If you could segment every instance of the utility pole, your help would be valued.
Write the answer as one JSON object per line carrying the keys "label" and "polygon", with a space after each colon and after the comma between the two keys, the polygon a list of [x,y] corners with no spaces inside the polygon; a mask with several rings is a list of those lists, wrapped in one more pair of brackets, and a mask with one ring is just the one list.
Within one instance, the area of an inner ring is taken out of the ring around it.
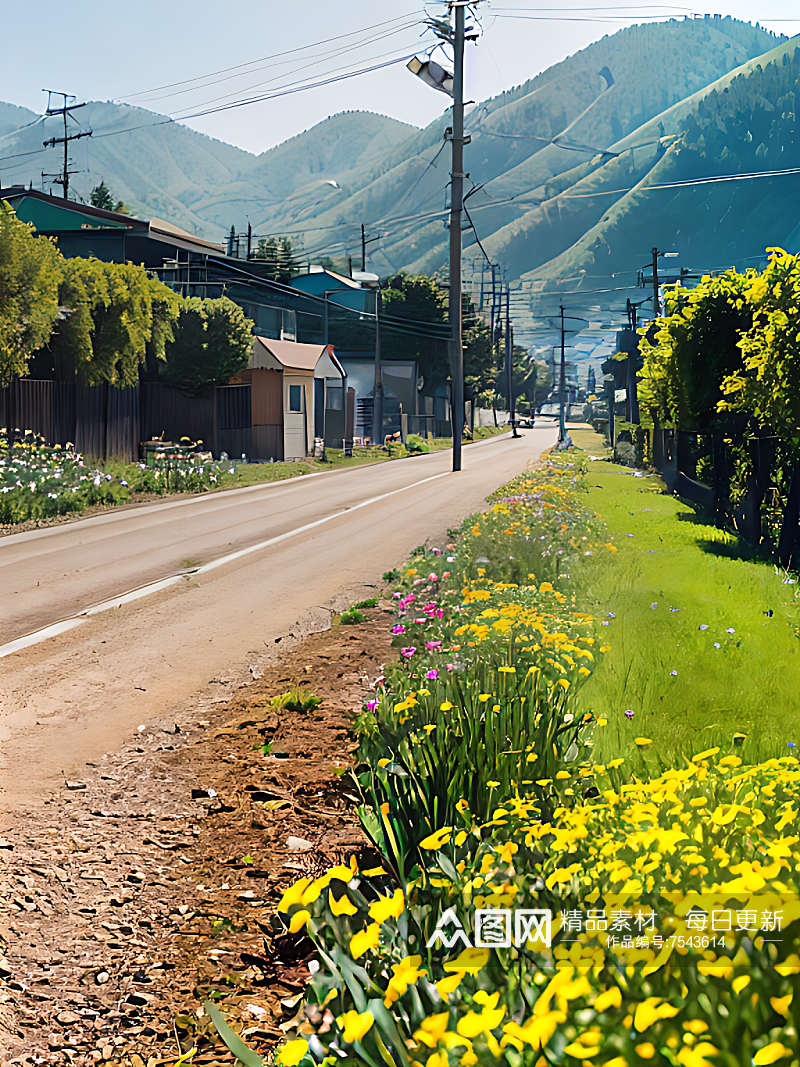
{"label": "utility pole", "polygon": [[451,344],[452,408],[451,412],[453,439],[452,470],[460,472],[462,464],[462,443],[464,412],[464,379],[462,333],[462,277],[461,270],[462,238],[461,229],[463,205],[464,90],[465,1],[450,4],[454,9],[455,21],[453,41],[454,57],[453,88],[453,123],[451,135],[452,152],[449,269],[449,316],[452,333]]}
{"label": "utility pole", "polygon": [[658,261],[659,253],[657,247],[652,247],[652,264],[653,286],[653,321],[658,317],[660,308],[659,301]]}
{"label": "utility pole", "polygon": [[366,249],[367,245],[381,239],[381,235],[377,235],[372,237],[367,236],[364,223],[361,223],[361,269],[362,273],[366,271]]}
{"label": "utility pole", "polygon": [[564,314],[564,306],[560,304],[561,332],[560,378],[559,397],[559,445],[566,441],[565,408],[565,337]]}
{"label": "utility pole", "polygon": [[[67,125],[68,114],[72,111],[85,106],[85,103],[68,105],[67,100],[75,96],[51,90],[42,90],[48,92],[48,105],[45,114],[49,116],[59,114],[63,115],[63,137],[54,137],[43,142],[44,147],[54,147],[58,144],[63,144],[64,148],[63,167],[61,176],[42,174],[42,178],[52,178],[54,184],[61,184],[63,191],[63,198],[68,200],[69,184],[69,175],[78,172],[69,170],[68,147],[70,141],[92,136],[92,131],[85,131],[75,134],[69,135]],[[52,95],[59,95],[63,97],[64,103],[61,108],[51,108],[50,104]]]}
{"label": "utility pole", "polygon": [[383,445],[383,391],[381,353],[380,322],[380,314],[382,302],[382,297],[379,281],[375,297],[375,357],[373,399],[373,433],[374,443]]}
{"label": "utility pole", "polygon": [[507,283],[506,288],[505,333],[505,359],[508,401],[509,407],[509,421],[512,427],[512,435],[515,439],[520,436],[517,432],[516,424],[515,401],[513,379],[513,342],[510,317],[510,287]]}
{"label": "utility pole", "polygon": [[251,255],[252,241],[252,228],[250,222],[248,222],[247,233],[247,260],[250,261],[252,257]]}

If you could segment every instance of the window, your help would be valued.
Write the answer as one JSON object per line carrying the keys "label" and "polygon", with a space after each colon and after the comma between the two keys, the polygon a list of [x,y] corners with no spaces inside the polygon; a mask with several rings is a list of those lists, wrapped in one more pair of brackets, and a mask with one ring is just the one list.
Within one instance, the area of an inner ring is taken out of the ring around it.
{"label": "window", "polygon": [[327,406],[328,410],[342,410],[342,400],[343,390],[340,382],[335,385],[328,385],[326,390],[327,396]]}
{"label": "window", "polygon": [[289,412],[302,412],[302,385],[289,385]]}

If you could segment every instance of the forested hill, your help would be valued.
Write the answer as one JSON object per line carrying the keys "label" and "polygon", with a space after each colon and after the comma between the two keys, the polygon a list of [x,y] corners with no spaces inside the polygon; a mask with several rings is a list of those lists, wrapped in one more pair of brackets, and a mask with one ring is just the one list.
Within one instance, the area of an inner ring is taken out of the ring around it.
{"label": "forested hill", "polygon": [[[791,244],[795,223],[791,178],[656,190],[654,186],[705,176],[790,167],[797,158],[797,52],[792,43],[748,23],[717,17],[675,20],[631,27],[605,37],[517,87],[476,106],[466,119],[471,141],[464,156],[474,192],[467,204],[485,249],[526,291],[619,288],[641,265],[653,245],[679,248],[686,266],[711,266],[762,254],[768,242]],[[443,133],[450,120],[448,111],[422,131],[368,111],[338,114],[258,157],[138,108],[95,102],[76,114],[95,136],[74,143],[76,193],[85,197],[101,179],[137,213],[162,216],[201,235],[218,239],[250,220],[256,234],[292,234],[309,258],[358,251],[361,222],[382,239],[372,246],[371,266],[383,274],[402,269],[434,273],[447,263],[447,232],[444,227],[449,164]],[[56,132],[27,110],[0,104],[0,178],[3,184],[41,182],[40,171],[58,169],[42,149],[43,134]],[[482,257],[471,232],[465,231],[466,260]]]}

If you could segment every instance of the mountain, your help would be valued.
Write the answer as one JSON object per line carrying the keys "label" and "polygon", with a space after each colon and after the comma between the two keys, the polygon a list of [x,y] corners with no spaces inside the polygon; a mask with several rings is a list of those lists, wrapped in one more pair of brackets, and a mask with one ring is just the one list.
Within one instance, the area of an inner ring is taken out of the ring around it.
{"label": "mountain", "polygon": [[[195,131],[168,118],[140,108],[112,103],[92,102],[73,114],[83,130],[93,129],[93,136],[72,143],[70,155],[78,171],[70,185],[75,194],[87,200],[92,187],[104,180],[116,198],[123,200],[134,214],[154,215],[171,221],[200,236],[220,240],[234,224],[242,230],[248,215],[262,216],[269,207],[291,205],[293,194],[307,185],[318,199],[320,184],[356,167],[370,168],[376,155],[390,150],[416,128],[367,111],[339,114],[263,154],[255,155]],[[43,123],[33,111],[0,102],[0,175],[3,185],[30,183],[42,188],[41,169],[59,170],[60,154],[43,151],[43,139],[60,133],[60,118],[50,118]],[[335,193],[333,186],[325,186],[325,192]]]}
{"label": "mountain", "polygon": [[[649,122],[726,74],[773,47],[779,38],[758,28],[729,18],[675,20],[626,28],[589,46],[522,85],[477,106],[466,120],[471,142],[464,154],[471,182],[482,187],[468,203],[477,231],[487,248],[492,235],[522,219],[536,202],[546,200],[564,176],[578,167],[595,168],[613,157],[615,143],[638,135]],[[269,210],[259,226],[303,234],[318,246],[325,240],[354,243],[362,220],[383,236],[371,264],[383,273],[402,268],[433,273],[447,262],[447,233],[443,225],[449,165],[443,136],[450,112],[415,134],[369,168],[342,175],[342,195],[315,207],[304,193],[291,204]],[[501,263],[514,277],[536,266],[503,242]],[[472,236],[465,232],[467,255]]]}
{"label": "mountain", "polygon": [[[563,188],[514,223],[492,234],[486,250],[504,260],[529,292],[601,288],[605,284],[633,284],[632,276],[653,247],[680,252],[680,265],[694,272],[736,265],[740,269],[763,262],[766,247],[779,245],[796,248],[800,239],[800,217],[797,210],[797,183],[800,179],[800,49],[796,38],[743,65],[662,114],[613,147],[616,157],[561,177]],[[736,180],[737,176],[794,169],[799,173]]]}
{"label": "mountain", "polygon": [[[654,246],[681,251],[680,264],[697,269],[762,258],[766,244],[796,244],[800,231],[792,176],[677,186],[677,182],[800,166],[796,124],[800,111],[800,51],[793,42],[735,19],[706,16],[628,27],[598,41],[519,86],[474,107],[467,119],[470,217],[485,250],[515,286],[515,317],[530,327],[549,292],[603,304],[635,294],[636,274]],[[358,250],[362,222],[379,241],[371,246],[370,266],[384,274],[402,269],[435,273],[447,266],[446,201],[449,177],[449,147],[444,137],[449,111],[422,130],[370,112],[340,113],[259,156],[248,153],[140,108],[94,102],[74,114],[95,135],[72,144],[74,163],[88,172],[74,176],[74,190],[84,197],[101,179],[138,214],[155,214],[206,237],[222,239],[233,225],[241,231],[250,220],[257,235],[292,235],[309,258]],[[32,180],[38,188],[44,159],[54,169],[53,155],[42,155],[42,139],[57,132],[52,119],[43,125],[31,111],[0,104],[0,175],[4,184]],[[486,262],[473,231],[464,232],[466,273]]]}

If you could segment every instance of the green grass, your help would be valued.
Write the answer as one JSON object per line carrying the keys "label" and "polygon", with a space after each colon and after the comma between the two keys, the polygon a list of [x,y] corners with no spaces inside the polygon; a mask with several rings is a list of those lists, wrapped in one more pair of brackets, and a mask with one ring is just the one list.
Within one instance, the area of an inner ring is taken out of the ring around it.
{"label": "green grass", "polygon": [[[631,471],[605,462],[589,462],[589,504],[599,513],[618,552],[590,560],[573,572],[573,582],[580,606],[596,614],[599,634],[608,637],[609,652],[598,657],[597,670],[582,689],[583,705],[608,718],[608,727],[595,729],[595,754],[599,762],[638,751],[634,739],[643,736],[655,742],[639,753],[650,762],[667,761],[718,745],[729,751],[735,732],[747,735],[739,754],[748,761],[788,754],[787,742],[800,743],[800,656],[798,584],[788,584],[770,563],[755,560],[743,541],[705,521],[692,506],[662,493],[658,477],[634,477]],[[635,712],[632,722],[624,717],[626,708]]]}

